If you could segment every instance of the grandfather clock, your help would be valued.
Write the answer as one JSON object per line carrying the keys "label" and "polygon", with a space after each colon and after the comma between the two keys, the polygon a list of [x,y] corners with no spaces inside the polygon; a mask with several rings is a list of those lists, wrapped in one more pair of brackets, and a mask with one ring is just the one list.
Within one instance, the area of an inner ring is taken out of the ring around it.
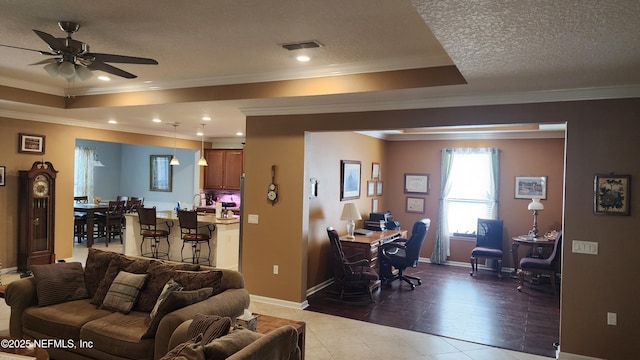
{"label": "grandfather clock", "polygon": [[34,162],[30,170],[19,170],[19,189],[18,198],[19,220],[18,239],[19,243],[18,258],[18,271],[28,271],[32,265],[49,264],[55,261],[54,247],[55,209],[55,182],[57,173],[51,162]]}

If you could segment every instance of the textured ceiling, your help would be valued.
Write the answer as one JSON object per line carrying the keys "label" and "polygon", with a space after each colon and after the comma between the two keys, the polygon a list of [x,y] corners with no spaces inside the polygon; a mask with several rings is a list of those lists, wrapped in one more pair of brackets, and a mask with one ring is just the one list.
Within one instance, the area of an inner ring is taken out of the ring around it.
{"label": "textured ceiling", "polygon": [[[44,58],[39,53],[0,47],[0,84],[52,94],[100,94],[156,88],[162,89],[294,79],[439,66],[454,64],[469,83],[462,85],[411,88],[383,91],[319,96],[190,102],[174,104],[76,109],[54,109],[0,98],[0,116],[66,123],[136,132],[171,134],[172,129],[160,128],[149,121],[153,116],[185,124],[177,130],[185,137],[192,137],[205,113],[215,120],[205,130],[207,137],[228,137],[244,129],[244,114],[293,113],[444,106],[511,101],[541,101],[620,96],[640,96],[640,41],[640,1],[552,0],[529,1],[327,0],[232,1],[194,0],[187,3],[164,0],[138,0],[117,6],[110,2],[66,1],[18,1],[0,0],[0,44],[46,50],[45,44],[31,30],[38,29],[56,36],[64,36],[55,23],[60,19],[80,22],[81,28],[74,38],[90,44],[91,51],[155,58],[159,66],[122,64],[122,68],[140,76],[132,80],[115,78],[108,84],[95,79],[69,85],[62,79],[49,77],[41,66],[28,66]],[[326,46],[311,50],[312,61],[302,64],[294,61],[295,52],[285,51],[279,43],[317,39]],[[109,119],[117,119],[120,123],[114,127],[105,123]]]}

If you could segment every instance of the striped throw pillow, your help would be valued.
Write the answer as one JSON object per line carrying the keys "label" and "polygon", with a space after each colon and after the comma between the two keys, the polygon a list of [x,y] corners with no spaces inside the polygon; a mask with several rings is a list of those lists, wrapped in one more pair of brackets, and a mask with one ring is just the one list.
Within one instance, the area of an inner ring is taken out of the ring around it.
{"label": "striped throw pillow", "polygon": [[113,310],[127,314],[131,311],[148,276],[148,274],[136,274],[123,271],[120,271],[112,283],[102,303],[101,308]]}

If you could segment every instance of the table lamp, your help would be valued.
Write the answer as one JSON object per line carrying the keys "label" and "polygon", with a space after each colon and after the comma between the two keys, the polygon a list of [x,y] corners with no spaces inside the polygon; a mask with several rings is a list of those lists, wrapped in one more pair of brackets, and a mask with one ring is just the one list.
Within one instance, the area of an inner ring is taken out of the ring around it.
{"label": "table lamp", "polygon": [[538,233],[537,222],[538,211],[544,210],[544,207],[539,198],[533,198],[531,203],[528,204],[528,210],[532,210],[534,218],[533,227],[529,232],[529,236],[532,238],[536,238],[538,237]]}
{"label": "table lamp", "polygon": [[347,238],[351,239],[355,238],[354,234],[355,228],[355,220],[361,220],[362,218],[360,213],[355,203],[346,203],[343,208],[341,216],[341,220],[347,220]]}

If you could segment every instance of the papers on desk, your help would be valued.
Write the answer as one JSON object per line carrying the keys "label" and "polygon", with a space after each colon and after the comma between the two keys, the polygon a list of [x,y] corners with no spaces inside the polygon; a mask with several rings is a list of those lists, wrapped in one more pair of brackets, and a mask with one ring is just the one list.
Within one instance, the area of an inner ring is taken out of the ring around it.
{"label": "papers on desk", "polygon": [[533,238],[531,236],[525,235],[522,235],[518,236],[519,239],[525,241],[529,241],[542,242],[549,241],[548,239],[543,237]]}

